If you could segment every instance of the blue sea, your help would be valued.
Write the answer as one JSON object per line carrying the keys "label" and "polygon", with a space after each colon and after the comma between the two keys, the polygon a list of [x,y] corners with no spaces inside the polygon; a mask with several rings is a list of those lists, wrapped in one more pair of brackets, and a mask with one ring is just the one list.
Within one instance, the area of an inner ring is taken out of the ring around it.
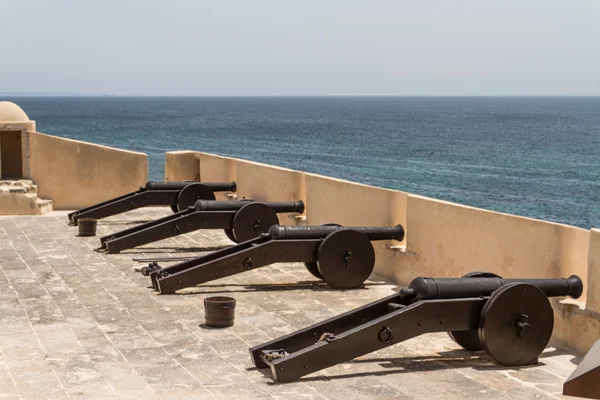
{"label": "blue sea", "polygon": [[149,155],[150,180],[163,180],[164,151],[189,149],[242,158],[418,194],[498,211],[569,224],[585,228],[600,227],[600,98],[484,97],[262,97],[234,98],[21,97],[9,99],[20,105],[36,123],[40,132],[143,152]]}

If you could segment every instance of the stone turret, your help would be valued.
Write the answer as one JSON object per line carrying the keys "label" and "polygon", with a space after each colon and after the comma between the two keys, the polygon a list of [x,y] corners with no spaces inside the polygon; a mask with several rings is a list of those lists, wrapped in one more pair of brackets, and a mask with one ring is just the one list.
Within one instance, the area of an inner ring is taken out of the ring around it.
{"label": "stone turret", "polygon": [[31,121],[25,112],[17,104],[7,101],[0,101],[0,215],[33,215],[42,214],[52,210],[52,201],[37,198],[37,186],[31,181],[29,163],[29,132],[34,132],[36,128],[35,121]]}
{"label": "stone turret", "polygon": [[7,122],[20,123],[30,123],[31,121],[27,115],[19,106],[14,103],[6,101],[0,101],[0,122],[9,123]]}

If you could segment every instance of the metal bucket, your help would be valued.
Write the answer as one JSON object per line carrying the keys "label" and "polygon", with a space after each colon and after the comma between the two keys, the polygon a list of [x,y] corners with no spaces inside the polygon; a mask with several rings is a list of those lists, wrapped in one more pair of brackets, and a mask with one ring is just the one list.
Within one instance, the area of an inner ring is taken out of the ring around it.
{"label": "metal bucket", "polygon": [[82,218],[77,220],[77,222],[79,230],[79,236],[96,236],[97,221],[96,219],[90,218]]}
{"label": "metal bucket", "polygon": [[235,305],[236,301],[234,298],[222,296],[204,298],[205,315],[206,325],[213,327],[228,327],[234,324]]}

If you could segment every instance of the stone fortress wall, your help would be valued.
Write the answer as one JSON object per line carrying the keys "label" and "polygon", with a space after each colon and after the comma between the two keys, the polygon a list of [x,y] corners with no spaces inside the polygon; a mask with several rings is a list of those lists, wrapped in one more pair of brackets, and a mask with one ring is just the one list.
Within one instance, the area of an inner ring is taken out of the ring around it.
{"label": "stone fortress wall", "polygon": [[147,182],[148,174],[148,163],[146,154],[140,153],[57,137],[37,132],[30,132],[31,179],[39,186],[38,192],[41,197],[52,199],[55,209],[75,209],[98,203],[138,189]]}
{"label": "stone fortress wall", "polygon": [[[552,301],[555,311],[554,344],[583,353],[600,337],[600,230],[580,228],[480,209],[411,194],[253,162],[194,151],[177,151],[165,153],[165,181],[198,180],[206,182],[223,182],[235,180],[238,186],[237,198],[271,201],[288,201],[303,200],[307,206],[304,215],[282,220],[285,225],[317,225],[327,223],[337,223],[348,226],[402,224],[407,232],[403,242],[374,242],[376,253],[375,273],[402,286],[406,285],[416,276],[458,277],[472,271],[490,271],[507,278],[539,278],[566,277],[575,273],[583,279],[586,291],[579,300]],[[54,209],[75,209],[87,206],[136,190],[146,182],[148,177],[147,155],[48,135],[36,131],[36,125],[17,105],[0,101],[0,165],[9,171],[21,168],[17,179],[31,180],[40,197],[52,202]],[[0,195],[0,214],[41,213],[31,202],[32,194],[2,191]],[[21,164],[13,162],[14,151],[2,151],[2,142],[16,148],[10,141],[19,136],[21,151]],[[218,199],[230,199],[220,192]]]}

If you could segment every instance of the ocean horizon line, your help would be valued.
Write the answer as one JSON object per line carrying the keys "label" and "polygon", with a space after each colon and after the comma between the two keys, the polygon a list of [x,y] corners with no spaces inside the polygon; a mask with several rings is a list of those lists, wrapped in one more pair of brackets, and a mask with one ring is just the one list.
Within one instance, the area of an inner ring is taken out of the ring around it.
{"label": "ocean horizon line", "polygon": [[150,98],[205,98],[209,99],[220,98],[310,98],[512,98],[510,99],[519,98],[600,98],[600,94],[586,95],[538,95],[530,94],[498,95],[494,94],[484,95],[439,95],[435,94],[427,95],[316,95],[217,95],[125,95],[103,94],[67,93],[63,94],[57,93],[14,93],[8,92],[4,93],[0,92],[0,97],[13,98],[34,98],[38,97],[49,98]]}

